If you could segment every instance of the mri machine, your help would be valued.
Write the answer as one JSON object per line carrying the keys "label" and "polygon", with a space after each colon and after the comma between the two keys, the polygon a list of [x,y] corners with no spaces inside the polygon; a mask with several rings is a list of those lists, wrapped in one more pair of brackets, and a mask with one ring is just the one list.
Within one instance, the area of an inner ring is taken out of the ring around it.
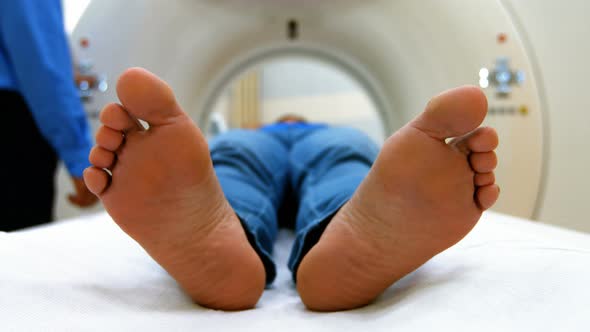
{"label": "mri machine", "polygon": [[[52,226],[11,234],[0,234],[0,259],[5,266],[0,274],[0,301],[0,318],[6,318],[16,330],[183,329],[187,328],[262,330],[272,329],[387,330],[395,327],[407,330],[441,329],[516,330],[586,330],[590,324],[590,236],[536,224],[515,217],[530,219],[539,217],[545,195],[549,158],[549,134],[547,102],[540,67],[519,21],[519,5],[510,1],[316,0],[222,0],[133,1],[93,0],[73,34],[73,39],[89,38],[93,48],[84,55],[92,58],[96,70],[110,78],[110,85],[126,67],[142,65],[170,82],[182,106],[205,130],[215,101],[230,82],[246,70],[266,60],[291,55],[305,56],[334,65],[348,73],[362,85],[380,114],[385,132],[390,134],[419,113],[432,94],[463,84],[480,84],[489,98],[490,112],[485,124],[496,127],[504,144],[498,149],[500,164],[497,175],[503,194],[494,212],[487,213],[474,231],[461,244],[438,256],[388,290],[375,304],[356,311],[326,315],[305,312],[283,267],[273,288],[266,292],[256,310],[226,315],[193,306],[163,271],[103,214],[80,218]],[[275,251],[279,265],[284,262],[290,239],[289,231],[282,232]],[[116,99],[113,88],[94,96],[94,108]]]}

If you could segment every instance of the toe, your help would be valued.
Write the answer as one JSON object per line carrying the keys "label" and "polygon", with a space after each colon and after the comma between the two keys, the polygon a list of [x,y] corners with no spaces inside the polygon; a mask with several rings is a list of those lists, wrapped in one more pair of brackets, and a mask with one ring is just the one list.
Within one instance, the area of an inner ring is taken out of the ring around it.
{"label": "toe", "polygon": [[474,179],[474,184],[479,187],[491,185],[495,183],[495,175],[492,171],[488,173],[476,173]]}
{"label": "toe", "polygon": [[96,167],[89,167],[83,172],[84,181],[88,189],[94,194],[98,196],[102,194],[107,188],[110,182],[110,177],[107,172],[103,170]]}
{"label": "toe", "polygon": [[89,157],[90,163],[99,168],[110,168],[114,163],[115,157],[114,153],[99,146],[95,146],[91,151]]}
{"label": "toe", "polygon": [[427,106],[425,111],[412,122],[413,126],[425,132],[434,138],[442,140],[448,138],[462,136],[476,129],[483,121],[487,112],[487,100],[484,94],[478,87],[466,86],[447,91],[432,99]]}
{"label": "toe", "polygon": [[454,139],[450,144],[454,146],[464,153],[468,154],[472,152],[487,152],[495,150],[497,148],[499,141],[497,133],[494,128],[488,127],[483,127],[477,129],[473,132],[461,137]]}
{"label": "toe", "polygon": [[482,210],[486,210],[490,208],[494,205],[498,198],[500,193],[500,189],[498,185],[491,185],[478,188],[476,192],[476,197],[477,203]]}
{"label": "toe", "polygon": [[111,103],[102,110],[100,114],[100,121],[106,126],[112,129],[124,132],[128,132],[134,130],[142,129],[138,123],[133,119],[121,105],[115,103]]}
{"label": "toe", "polygon": [[172,90],[166,83],[153,74],[142,68],[131,68],[122,74],[117,83],[117,94],[125,109],[133,116],[148,122],[152,126],[169,124],[174,118],[185,115],[177,103]]}
{"label": "toe", "polygon": [[96,136],[96,141],[99,146],[109,151],[116,151],[121,145],[123,141],[124,137],[122,132],[115,130],[105,126],[101,126],[98,130]]}
{"label": "toe", "polygon": [[491,172],[496,168],[497,164],[497,157],[494,151],[489,152],[479,153],[474,153],[470,155],[469,159],[470,161],[471,167],[475,172],[480,173],[487,173]]}

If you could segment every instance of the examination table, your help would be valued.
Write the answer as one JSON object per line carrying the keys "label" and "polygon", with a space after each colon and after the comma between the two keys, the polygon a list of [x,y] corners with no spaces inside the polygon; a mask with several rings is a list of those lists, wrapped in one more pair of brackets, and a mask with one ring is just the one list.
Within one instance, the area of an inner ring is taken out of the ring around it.
{"label": "examination table", "polygon": [[254,310],[229,313],[205,309],[192,303],[169,276],[133,241],[129,238],[104,214],[59,222],[52,225],[15,233],[0,233],[0,331],[257,331],[438,331],[590,331],[590,235],[574,232],[494,213],[486,213],[473,231],[460,243],[438,256],[394,285],[371,305],[352,311],[332,313],[316,313],[306,310],[298,297],[285,263],[293,237],[290,231],[281,231],[274,253],[279,265],[278,277],[273,286],[267,290]]}

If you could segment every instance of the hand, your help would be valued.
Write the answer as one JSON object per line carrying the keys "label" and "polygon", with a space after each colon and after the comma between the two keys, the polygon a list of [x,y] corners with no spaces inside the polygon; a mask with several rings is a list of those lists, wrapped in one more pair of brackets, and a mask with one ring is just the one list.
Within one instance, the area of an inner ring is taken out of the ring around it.
{"label": "hand", "polygon": [[99,200],[94,194],[89,191],[85,184],[83,179],[81,178],[72,177],[73,185],[74,183],[75,193],[68,195],[68,199],[70,203],[78,207],[83,208],[89,207],[95,204]]}

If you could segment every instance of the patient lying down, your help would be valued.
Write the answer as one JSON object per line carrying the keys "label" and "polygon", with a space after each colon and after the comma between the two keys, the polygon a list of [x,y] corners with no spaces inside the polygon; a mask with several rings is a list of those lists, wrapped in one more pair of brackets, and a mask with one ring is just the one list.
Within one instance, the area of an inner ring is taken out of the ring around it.
{"label": "patient lying down", "polygon": [[[500,193],[493,174],[497,162],[494,150],[499,142],[496,132],[490,128],[478,128],[487,113],[487,102],[481,91],[473,87],[463,87],[448,91],[432,99],[422,114],[388,138],[380,151],[366,136],[352,129],[334,128],[291,120],[258,130],[231,131],[207,142],[200,131],[177,103],[170,87],[154,75],[142,69],[127,70],[119,79],[117,91],[121,104],[109,104],[101,113],[102,126],[96,136],[97,143],[90,155],[92,166],[83,173],[88,188],[100,198],[109,213],[121,228],[141,245],[180,285],[196,303],[214,309],[237,310],[253,308],[276,273],[271,253],[277,230],[277,210],[289,185],[292,189],[298,206],[295,243],[289,263],[301,299],[309,309],[323,311],[345,310],[368,304],[395,282],[463,238],[475,225],[483,212],[494,204]],[[135,119],[142,119],[150,124],[146,131]]]}

